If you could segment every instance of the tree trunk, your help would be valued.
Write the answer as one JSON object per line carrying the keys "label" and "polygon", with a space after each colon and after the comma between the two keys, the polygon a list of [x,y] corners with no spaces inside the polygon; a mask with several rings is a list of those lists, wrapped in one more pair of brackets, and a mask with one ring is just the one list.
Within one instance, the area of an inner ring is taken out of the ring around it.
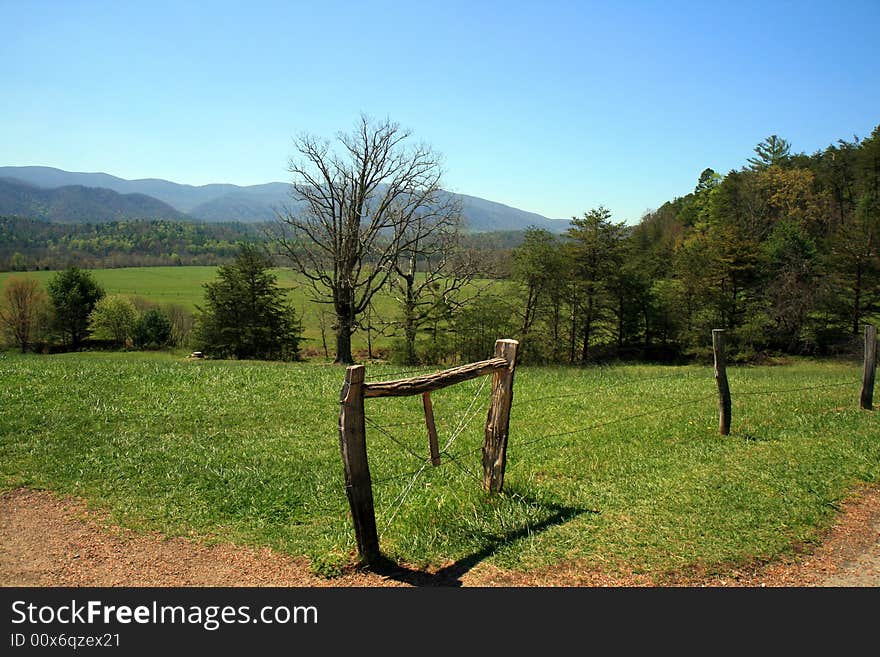
{"label": "tree trunk", "polygon": [[592,296],[590,296],[587,311],[583,333],[582,355],[581,357],[582,363],[586,363],[588,361],[589,347],[592,326],[594,301]]}
{"label": "tree trunk", "polygon": [[560,359],[559,348],[559,335],[560,313],[560,303],[558,299],[554,300],[553,315],[553,361],[556,362]]}
{"label": "tree trunk", "polygon": [[534,321],[538,299],[538,293],[536,289],[533,285],[529,285],[523,321],[520,332],[520,345],[519,349],[520,353],[520,358],[524,360],[525,347],[530,329]]}
{"label": "tree trunk", "polygon": [[329,357],[329,352],[327,343],[326,328],[326,317],[324,311],[322,310],[319,316],[321,335],[324,357],[327,358]]}
{"label": "tree trunk", "polygon": [[351,351],[351,339],[353,323],[353,318],[347,314],[343,313],[337,315],[336,346],[336,355],[334,363],[349,365],[354,364],[354,360]]}
{"label": "tree trunk", "polygon": [[853,322],[852,327],[852,332],[853,336],[857,336],[859,332],[861,313],[862,271],[861,263],[859,261],[856,271],[856,278],[854,286]]}
{"label": "tree trunk", "polygon": [[414,320],[410,313],[408,311],[405,321],[404,332],[406,353],[405,354],[405,365],[416,365],[416,349],[415,345],[417,333]]}
{"label": "tree trunk", "polygon": [[415,270],[415,257],[414,254],[411,258],[409,273],[403,276],[406,285],[404,307],[404,316],[405,364],[410,365],[416,365],[416,346],[417,328],[415,314],[415,294],[414,290]]}

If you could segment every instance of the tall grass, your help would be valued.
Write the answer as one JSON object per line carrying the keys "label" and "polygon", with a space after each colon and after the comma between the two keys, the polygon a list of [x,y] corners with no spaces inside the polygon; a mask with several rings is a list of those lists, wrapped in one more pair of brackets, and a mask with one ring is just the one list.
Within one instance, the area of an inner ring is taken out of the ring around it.
{"label": "tall grass", "polygon": [[[480,446],[490,390],[484,378],[432,393],[442,448],[442,466],[431,467],[419,398],[367,399],[369,456],[382,549],[390,556],[423,567],[487,558],[501,567],[528,569],[580,557],[603,568],[654,572],[774,558],[818,537],[841,503],[860,482],[876,482],[880,473],[880,422],[876,413],[858,410],[859,367],[852,363],[801,360],[786,366],[729,369],[734,411],[731,436],[719,436],[711,368],[643,366],[604,368],[522,367],[517,370],[504,494],[490,497],[480,489]],[[81,496],[125,526],[273,547],[290,554],[307,556],[321,566],[351,562],[355,545],[343,486],[337,429],[338,398],[343,370],[326,364],[187,361],[164,354],[71,354],[40,356],[0,355],[0,480],[5,488],[28,485]],[[391,376],[395,367],[368,365],[367,380]]]}

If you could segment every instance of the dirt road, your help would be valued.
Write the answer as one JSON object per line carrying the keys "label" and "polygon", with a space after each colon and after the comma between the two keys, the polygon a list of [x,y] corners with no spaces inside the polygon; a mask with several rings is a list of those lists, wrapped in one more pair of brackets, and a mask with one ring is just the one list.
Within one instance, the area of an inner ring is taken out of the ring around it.
{"label": "dirt road", "polygon": [[867,488],[847,505],[819,547],[786,562],[755,565],[718,574],[674,573],[658,577],[631,575],[610,576],[584,563],[573,563],[532,573],[504,572],[482,562],[466,569],[453,565],[436,573],[391,567],[381,572],[353,571],[328,580],[311,574],[307,562],[270,551],[228,544],[206,545],[193,540],[132,532],[109,524],[103,514],[90,510],[79,500],[63,499],[47,492],[21,489],[0,496],[0,586],[295,586],[299,587],[444,585],[463,586],[743,586],[880,587],[880,487]]}

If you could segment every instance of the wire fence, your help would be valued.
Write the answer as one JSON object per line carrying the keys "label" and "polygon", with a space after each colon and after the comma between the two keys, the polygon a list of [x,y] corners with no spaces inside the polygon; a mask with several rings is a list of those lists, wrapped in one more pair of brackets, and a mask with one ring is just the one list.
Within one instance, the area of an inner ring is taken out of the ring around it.
{"label": "wire fence", "polygon": [[[431,459],[413,450],[404,439],[396,435],[391,429],[422,425],[424,421],[411,421],[381,425],[368,417],[364,417],[367,423],[419,465],[416,469],[374,481],[374,486],[409,479],[385,510],[383,526],[380,535],[386,532],[415,488],[416,483],[431,465]],[[718,397],[717,390],[707,394],[679,401],[660,407],[570,429],[548,433],[515,442],[518,457],[532,452],[537,446],[553,439],[601,430],[606,427],[650,416],[659,416],[677,409],[696,405]],[[488,377],[482,377],[482,382],[473,394],[468,404],[443,447],[439,452],[442,458],[437,468],[450,465],[470,480],[482,482],[482,476],[469,467],[466,459],[481,451],[482,447],[454,451],[453,447],[465,431],[481,408],[476,405],[484,389]],[[623,379],[595,387],[591,390],[559,395],[549,395],[523,399],[515,397],[515,405],[519,408],[550,400],[579,397],[586,399],[591,394],[606,393],[610,390],[652,382],[677,378],[684,380],[707,377],[707,370],[684,373],[677,372],[656,376]],[[787,388],[765,388],[737,391],[735,396],[750,396],[783,394],[858,385],[858,381],[845,381]],[[508,471],[525,461],[521,459],[507,467]]]}

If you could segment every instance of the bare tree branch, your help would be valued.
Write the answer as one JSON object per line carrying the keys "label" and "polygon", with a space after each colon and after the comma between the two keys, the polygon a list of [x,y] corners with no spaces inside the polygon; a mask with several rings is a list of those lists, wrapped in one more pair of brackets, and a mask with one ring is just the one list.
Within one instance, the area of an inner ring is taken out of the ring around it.
{"label": "bare tree branch", "polygon": [[459,212],[451,196],[440,189],[442,170],[439,157],[425,144],[409,145],[410,132],[389,120],[375,121],[362,115],[352,133],[338,133],[334,144],[306,134],[293,140],[298,157],[291,158],[288,169],[292,176],[290,195],[292,202],[277,213],[275,240],[281,253],[308,282],[316,299],[333,303],[336,319],[337,345],[336,362],[352,363],[350,337],[359,324],[358,316],[367,311],[376,292],[387,284],[402,253],[459,220]]}

